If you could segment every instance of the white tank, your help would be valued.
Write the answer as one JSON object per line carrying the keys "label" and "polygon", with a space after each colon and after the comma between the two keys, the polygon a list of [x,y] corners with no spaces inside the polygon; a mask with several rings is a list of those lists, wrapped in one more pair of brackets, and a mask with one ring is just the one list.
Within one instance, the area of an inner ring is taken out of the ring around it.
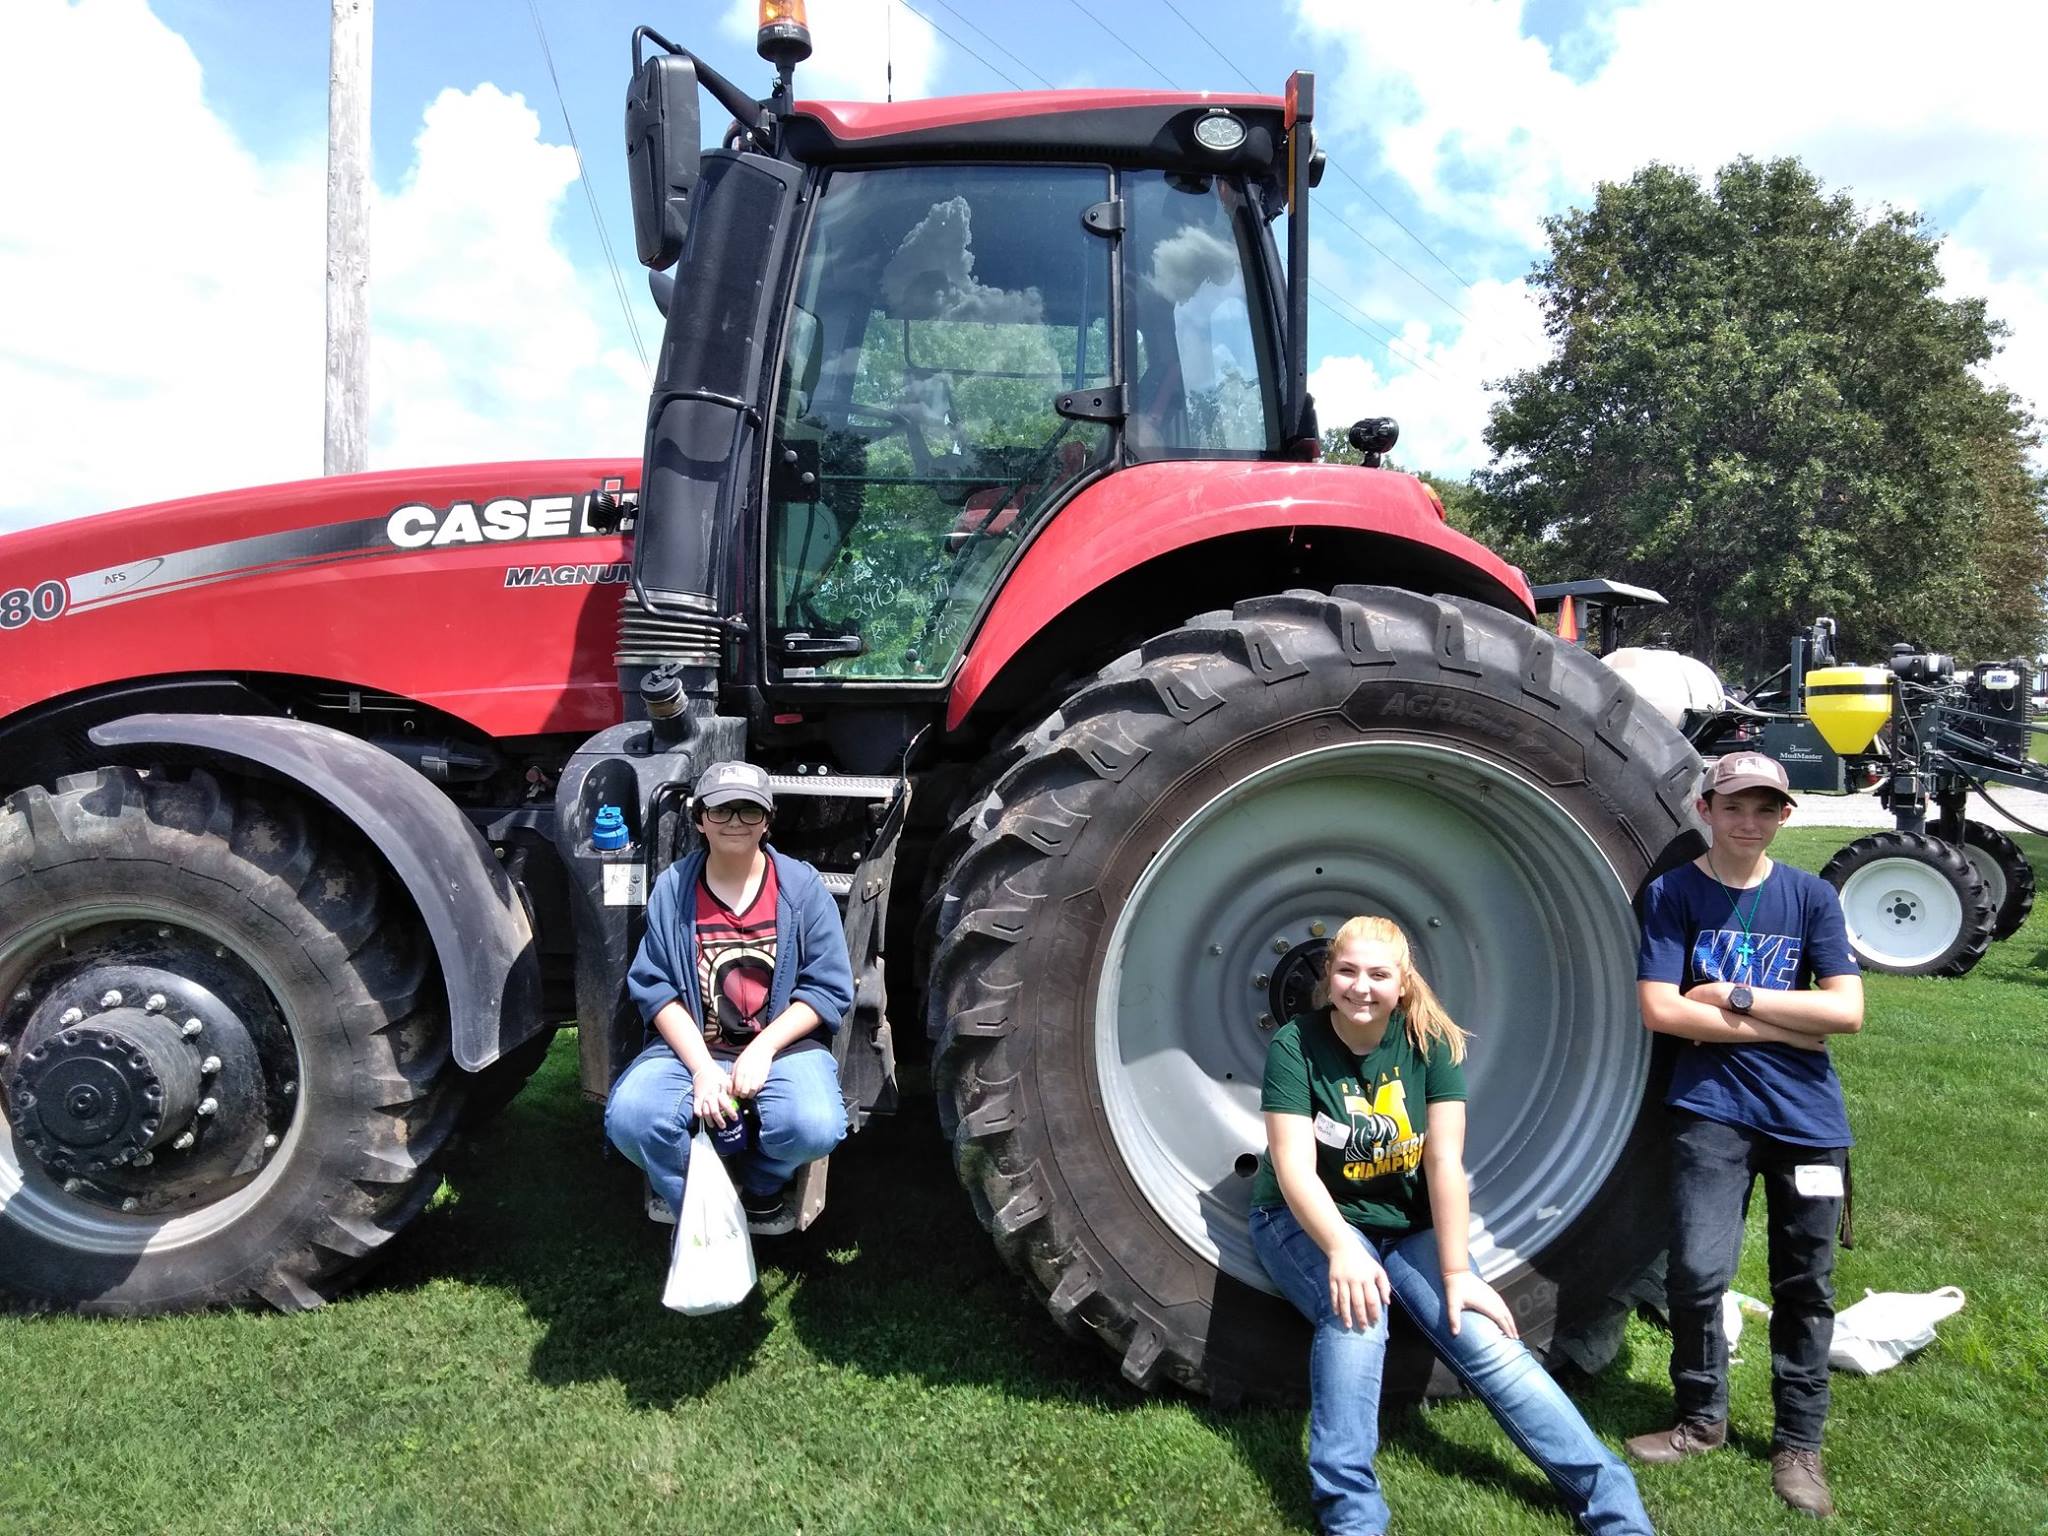
{"label": "white tank", "polygon": [[1676,727],[1683,724],[1686,713],[1707,714],[1720,711],[1725,706],[1725,691],[1718,677],[1703,661],[1668,649],[1624,646],[1605,656],[1602,660],[1632,685],[1643,700]]}

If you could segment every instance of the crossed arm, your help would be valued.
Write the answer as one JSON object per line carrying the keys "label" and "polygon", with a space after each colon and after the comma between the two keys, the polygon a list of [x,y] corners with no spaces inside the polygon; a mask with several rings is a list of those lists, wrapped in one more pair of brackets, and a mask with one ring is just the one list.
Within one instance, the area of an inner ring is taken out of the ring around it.
{"label": "crossed arm", "polygon": [[1754,988],[1752,1007],[1746,1016],[1727,1007],[1732,983],[1705,982],[1682,994],[1675,983],[1656,981],[1638,981],[1639,1004],[1645,1026],[1652,1032],[1712,1044],[1775,1043],[1813,1050],[1824,1050],[1827,1035],[1859,1032],[1863,1021],[1863,989],[1860,975],[1843,975],[1820,979],[1812,990],[1792,991]]}

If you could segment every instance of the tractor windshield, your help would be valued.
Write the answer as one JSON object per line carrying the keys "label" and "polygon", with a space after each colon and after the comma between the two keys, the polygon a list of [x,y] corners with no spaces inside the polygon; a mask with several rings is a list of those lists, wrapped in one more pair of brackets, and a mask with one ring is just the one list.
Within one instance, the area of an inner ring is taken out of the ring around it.
{"label": "tractor windshield", "polygon": [[1083,213],[1109,196],[1109,173],[1097,167],[945,165],[838,171],[824,179],[796,286],[771,450],[767,564],[770,647],[782,678],[843,677],[925,682],[945,675],[995,575],[1042,514],[1108,458],[1114,437],[1108,423],[1065,419],[1053,407],[1059,393],[1110,382],[1112,241],[1086,228]]}

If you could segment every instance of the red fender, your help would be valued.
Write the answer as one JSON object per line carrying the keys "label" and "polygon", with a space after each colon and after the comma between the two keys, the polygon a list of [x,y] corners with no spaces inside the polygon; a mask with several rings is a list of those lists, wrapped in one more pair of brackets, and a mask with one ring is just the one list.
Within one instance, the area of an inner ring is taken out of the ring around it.
{"label": "red fender", "polygon": [[1536,614],[1524,575],[1477,541],[1444,524],[1440,503],[1422,481],[1405,474],[1338,464],[1226,461],[1145,464],[1110,475],[1080,493],[1027,548],[975,634],[954,678],[946,727],[956,729],[1003,667],[1065,610],[1107,582],[1163,554],[1213,538],[1264,528],[1337,529],[1376,534],[1450,555],[1471,568],[1478,588],[1495,588],[1532,620]]}

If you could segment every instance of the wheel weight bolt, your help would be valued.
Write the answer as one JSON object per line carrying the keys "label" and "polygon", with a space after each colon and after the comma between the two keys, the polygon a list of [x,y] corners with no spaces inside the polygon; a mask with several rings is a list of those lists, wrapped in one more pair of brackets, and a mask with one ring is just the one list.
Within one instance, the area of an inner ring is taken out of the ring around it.
{"label": "wheel weight bolt", "polygon": [[121,1210],[125,1213],[133,1213],[139,1209],[140,1203],[136,1197],[125,1197],[121,1203]]}
{"label": "wheel weight bolt", "polygon": [[210,1055],[203,1060],[200,1066],[201,1074],[209,1076],[220,1072],[222,1064],[221,1059],[217,1056]]}
{"label": "wheel weight bolt", "polygon": [[76,1007],[72,1007],[65,1010],[59,1020],[60,1026],[67,1027],[74,1025],[82,1021],[84,1017],[83,1009]]}
{"label": "wheel weight bolt", "polygon": [[215,1114],[219,1107],[216,1098],[208,1097],[201,1100],[195,1110],[196,1115],[202,1117],[209,1117]]}
{"label": "wheel weight bolt", "polygon": [[198,1018],[189,1018],[181,1028],[181,1035],[186,1039],[194,1038],[202,1032],[203,1025]]}
{"label": "wheel weight bolt", "polygon": [[267,1134],[264,1139],[263,1146],[266,1151],[275,1150],[279,1143],[279,1138],[274,1134]]}
{"label": "wheel weight bolt", "polygon": [[110,989],[101,995],[99,1002],[102,1009],[112,1009],[120,1006],[123,1001],[123,994],[118,990]]}
{"label": "wheel weight bolt", "polygon": [[136,1154],[132,1160],[132,1166],[138,1168],[144,1168],[152,1165],[154,1161],[154,1154],[149,1151],[143,1151]]}
{"label": "wheel weight bolt", "polygon": [[144,1005],[145,1012],[155,1013],[163,1011],[168,1001],[164,994],[158,993],[152,993],[146,999]]}
{"label": "wheel weight bolt", "polygon": [[83,1188],[83,1180],[75,1177],[65,1179],[62,1186],[65,1192],[75,1194]]}
{"label": "wheel weight bolt", "polygon": [[187,1130],[174,1139],[171,1145],[173,1150],[181,1151],[190,1149],[195,1143],[196,1138],[192,1131]]}
{"label": "wheel weight bolt", "polygon": [[13,996],[15,1002],[26,1002],[30,1000],[33,994],[31,988],[25,985],[17,989]]}

